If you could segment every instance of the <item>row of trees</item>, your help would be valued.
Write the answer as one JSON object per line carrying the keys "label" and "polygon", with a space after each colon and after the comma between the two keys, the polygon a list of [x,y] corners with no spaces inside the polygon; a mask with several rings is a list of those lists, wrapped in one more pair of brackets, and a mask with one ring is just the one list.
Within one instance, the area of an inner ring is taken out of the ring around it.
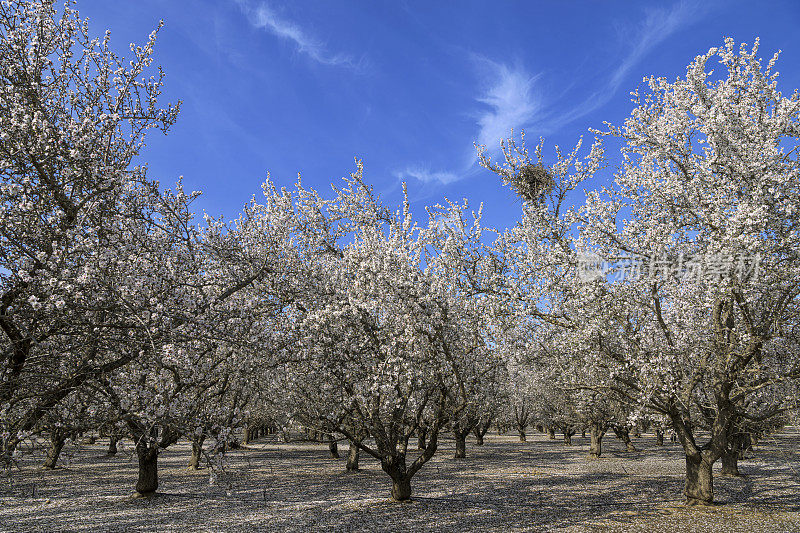
{"label": "row of trees", "polygon": [[[798,241],[800,96],[783,97],[777,89],[773,58],[765,67],[756,57],[757,47],[736,49],[732,41],[693,60],[683,80],[650,79],[625,124],[600,133],[584,158],[579,146],[545,165],[541,143],[529,154],[523,139],[506,141],[502,165],[481,150],[480,161],[514,188],[524,202],[519,225],[502,232],[487,229],[466,202],[433,206],[424,225],[417,224],[406,199],[396,211],[385,206],[364,181],[362,165],[328,198],[298,182],[290,191],[266,180],[261,199],[251,201],[232,223],[206,216],[199,226],[190,209],[198,193],[164,189],[135,164],[150,129],[168,131],[180,107],[159,104],[164,73],[150,75],[156,32],[126,60],[113,53],[108,36],[95,40],[72,6],[56,9],[51,1],[0,3],[0,173],[0,328],[3,332],[0,384],[1,459],[8,465],[24,440],[44,432],[52,440],[55,460],[68,433],[92,428],[134,439],[140,468],[136,491],[146,496],[158,488],[158,452],[185,437],[193,442],[195,466],[204,448],[213,456],[227,448],[234,428],[266,420],[300,424],[322,434],[347,438],[355,461],[360,450],[377,459],[391,479],[394,499],[409,499],[413,475],[435,454],[441,429],[452,429],[460,457],[468,433],[484,434],[492,420],[508,417],[523,437],[531,418],[568,436],[579,427],[589,428],[596,457],[604,432],[613,427],[624,441],[633,422],[673,427],[686,453],[688,502],[712,502],[712,465],[741,446],[741,436],[772,424],[797,405],[800,359],[798,351]],[[584,203],[576,200],[578,189],[605,174],[604,136],[622,140],[622,163],[612,184],[587,193]],[[705,63],[717,57],[725,74],[711,78]],[[652,266],[647,272],[631,272],[634,261]],[[611,265],[608,270],[589,270],[598,263]]]}

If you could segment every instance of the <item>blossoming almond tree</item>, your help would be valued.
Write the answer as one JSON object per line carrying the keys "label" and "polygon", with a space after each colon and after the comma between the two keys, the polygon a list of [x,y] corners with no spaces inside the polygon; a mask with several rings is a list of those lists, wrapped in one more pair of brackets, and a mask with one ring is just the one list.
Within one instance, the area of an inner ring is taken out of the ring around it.
{"label": "blossoming almond tree", "polygon": [[[566,304],[593,292],[612,302],[613,313],[588,315],[606,339],[593,353],[595,363],[611,370],[614,381],[598,385],[669,417],[686,452],[687,480],[685,493],[690,504],[713,501],[711,467],[729,445],[729,435],[736,422],[765,415],[747,411],[748,398],[760,391],[798,378],[798,358],[770,356],[778,345],[789,354],[795,354],[794,326],[797,322],[799,234],[796,207],[800,198],[798,151],[800,94],[785,97],[777,90],[776,55],[765,66],[757,57],[758,44],[749,50],[726,39],[725,46],[697,57],[688,67],[686,79],[649,78],[646,91],[634,93],[637,106],[622,128],[611,127],[602,134],[623,139],[622,164],[613,187],[590,193],[583,209],[560,214],[552,193],[564,179],[558,171],[553,181],[521,150],[509,157],[504,168],[483,159],[528,202],[521,230],[527,237],[528,268],[537,282],[521,286],[536,295],[536,287],[553,287]],[[570,250],[594,252],[599,260],[644,261],[650,268],[641,275],[630,275],[621,283],[607,283],[628,267],[619,267],[583,285],[552,286],[553,272],[561,273],[570,259]],[[602,144],[595,143],[586,168],[593,174],[602,166]],[[712,438],[701,445],[696,430],[704,419]],[[723,68],[722,77],[706,71],[708,61],[716,57]],[[558,323],[535,307],[528,307],[527,315]],[[560,325],[569,328],[569,307],[562,307]],[[580,235],[573,239],[575,223],[580,223]]]}
{"label": "blossoming almond tree", "polygon": [[[223,452],[233,429],[243,421],[245,409],[259,382],[277,357],[282,339],[287,331],[284,309],[295,290],[288,273],[298,271],[296,250],[289,234],[291,217],[269,202],[266,206],[249,205],[236,223],[231,225],[207,217],[207,226],[201,230],[196,226],[180,189],[174,193],[167,191],[161,197],[173,201],[158,220],[158,228],[147,233],[135,262],[114,272],[113,279],[136,279],[125,295],[125,300],[146,303],[139,311],[147,326],[128,330],[126,342],[116,349],[139,352],[127,365],[103,377],[102,384],[134,440],[139,458],[139,478],[135,490],[141,495],[152,495],[158,487],[157,464],[158,452],[185,436],[192,440],[194,453],[190,463],[196,467],[205,437],[215,437],[214,451]],[[154,274],[144,278],[142,271]]]}
{"label": "blossoming almond tree", "polygon": [[[639,401],[669,417],[686,454],[686,499],[693,504],[713,501],[712,464],[725,453],[734,422],[751,417],[746,408],[748,398],[762,389],[800,376],[800,361],[793,356],[778,363],[767,354],[776,347],[797,342],[787,335],[787,326],[796,324],[800,286],[800,233],[797,210],[800,200],[800,92],[786,97],[777,89],[776,53],[766,65],[757,57],[758,42],[751,49],[727,39],[721,48],[713,48],[690,63],[685,78],[671,82],[660,77],[646,80],[646,91],[634,93],[637,106],[621,128],[610,126],[606,134],[624,140],[622,169],[615,174],[615,186],[590,197],[585,210],[584,234],[604,258],[623,254],[667,263],[669,267],[616,286],[618,298],[638,305],[640,330],[635,337],[640,348],[629,353],[629,361],[637,371]],[[693,428],[699,412],[709,421],[710,439],[701,444]],[[702,263],[699,273],[679,263],[691,260]],[[715,58],[723,73],[714,76],[708,65]]]}
{"label": "blossoming almond tree", "polygon": [[[407,201],[398,213],[389,212],[363,183],[361,164],[332,201],[324,201],[312,191],[302,190],[298,201],[304,245],[328,276],[318,278],[321,284],[304,306],[308,309],[299,328],[303,334],[297,349],[300,356],[289,363],[290,375],[297,376],[287,391],[294,399],[296,419],[325,433],[341,433],[364,452],[376,458],[392,480],[392,498],[405,501],[411,497],[411,479],[437,451],[439,431],[453,411],[456,359],[462,357],[461,339],[468,338],[453,319],[447,300],[436,294],[429,276],[422,269],[420,258],[425,244],[412,221]],[[428,445],[409,463],[408,441],[423,423],[427,429]]]}
{"label": "blossoming almond tree", "polygon": [[[288,241],[263,227],[281,228],[277,217],[238,231],[212,219],[203,233],[196,229],[189,206],[196,193],[162,191],[158,183],[147,179],[145,167],[132,167],[149,129],[167,131],[177,117],[177,106],[158,107],[164,73],[148,76],[155,40],[155,31],[144,47],[131,46],[131,62],[112,52],[108,33],[103,39],[92,39],[87,24],[69,4],[58,12],[50,1],[30,2],[11,1],[0,4],[2,64],[0,169],[3,178],[0,187],[0,327],[3,332],[0,402],[3,430],[3,457],[9,456],[21,435],[77,388],[90,382],[95,389],[105,389],[122,413],[141,454],[139,493],[148,494],[156,489],[155,462],[153,432],[159,432],[159,443],[166,445],[178,437],[199,408],[192,395],[217,391],[226,373],[216,371],[233,361],[224,342],[246,338],[274,305],[261,306],[269,297],[242,299],[236,295],[258,281],[275,287]],[[249,312],[256,302],[261,313]]]}
{"label": "blossoming almond tree", "polygon": [[483,239],[496,233],[481,226],[481,211],[469,213],[467,200],[459,204],[448,201],[446,205],[436,205],[429,209],[429,223],[422,233],[422,238],[425,243],[425,270],[432,282],[432,287],[447,304],[449,311],[448,319],[460,324],[461,338],[449,340],[448,350],[456,384],[454,392],[456,399],[450,419],[456,443],[455,458],[466,458],[466,437],[475,429],[479,443],[497,412],[502,397],[506,367],[498,349],[499,341],[508,326],[508,313],[503,299],[498,297],[497,289],[503,282],[505,273],[502,261],[496,257],[492,243],[485,243]]}
{"label": "blossoming almond tree", "polygon": [[[166,132],[177,117],[178,106],[159,107],[163,74],[147,75],[155,40],[155,31],[143,47],[132,46],[132,59],[129,63],[110,50],[108,33],[103,39],[93,39],[77,12],[67,4],[59,14],[50,1],[13,1],[0,3],[0,213],[0,329],[2,333],[2,373],[0,377],[0,409],[4,428],[3,453],[9,454],[22,432],[30,430],[42,415],[90,377],[119,368],[129,361],[129,355],[120,355],[105,345],[118,331],[112,315],[123,306],[109,288],[96,282],[111,263],[127,260],[130,248],[119,232],[134,220],[150,218],[152,210],[148,204],[154,190],[142,167],[132,167],[132,161],[143,146],[146,132],[152,128]],[[50,373],[63,355],[56,350],[41,352],[50,338],[58,344],[82,347],[69,355],[69,371]]]}

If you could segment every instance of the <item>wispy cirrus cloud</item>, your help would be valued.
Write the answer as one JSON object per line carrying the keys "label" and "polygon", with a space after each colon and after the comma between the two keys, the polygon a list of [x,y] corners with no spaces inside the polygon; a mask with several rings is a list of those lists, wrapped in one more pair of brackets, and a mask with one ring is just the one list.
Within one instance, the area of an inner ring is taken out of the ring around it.
{"label": "wispy cirrus cloud", "polygon": [[300,53],[323,65],[339,66],[357,69],[361,63],[351,56],[343,53],[332,53],[323,42],[315,38],[297,24],[280,16],[265,2],[253,2],[246,0],[235,0],[247,17],[251,25],[257,28],[265,30],[274,35],[293,44]]}
{"label": "wispy cirrus cloud", "polygon": [[487,91],[476,99],[488,108],[477,116],[478,133],[475,142],[492,150],[499,147],[500,140],[509,136],[511,129],[518,129],[530,124],[541,110],[541,100],[533,89],[537,76],[530,75],[524,68],[495,63],[482,57],[480,61],[489,67],[488,71],[490,83]]}
{"label": "wispy cirrus cloud", "polygon": [[457,181],[461,178],[457,173],[446,171],[433,171],[429,168],[418,166],[411,166],[402,171],[395,172],[395,176],[401,180],[412,178],[427,184],[432,183],[437,183],[445,185]]}
{"label": "wispy cirrus cloud", "polygon": [[[679,30],[700,19],[710,8],[708,2],[702,3],[698,0],[680,0],[671,6],[647,9],[639,26],[632,29],[626,26],[624,35],[630,35],[626,50],[617,66],[611,72],[605,83],[580,103],[565,113],[545,113],[543,102],[543,94],[536,85],[540,75],[533,75],[520,66],[497,63],[483,56],[473,56],[474,63],[483,71],[484,89],[475,99],[485,108],[474,116],[478,131],[473,138],[477,144],[486,146],[489,152],[497,153],[501,140],[508,137],[512,130],[536,128],[537,133],[546,134],[557,130],[568,123],[580,118],[605,105],[623,85],[633,69],[656,47]],[[455,171],[447,170],[433,171],[424,167],[411,167],[395,175],[400,178],[411,177],[426,184],[449,184],[472,175],[476,173],[476,154],[471,144],[462,169]]]}
{"label": "wispy cirrus cloud", "polygon": [[586,115],[608,103],[620,87],[633,68],[650,52],[658,45],[680,29],[699,19],[710,7],[709,2],[701,3],[696,0],[681,0],[669,7],[647,9],[642,22],[637,29],[625,28],[625,33],[633,36],[628,45],[628,51],[601,89],[594,92],[580,104],[568,112],[547,121],[542,127],[547,131],[554,131],[568,123]]}
{"label": "wispy cirrus cloud", "polygon": [[634,66],[655,47],[693,19],[697,18],[707,8],[708,4],[701,4],[696,1],[687,1],[683,0],[676,3],[670,8],[654,8],[647,11],[643,22],[639,29],[627,55],[614,72],[608,83],[608,88],[612,91],[616,91],[630,70]]}
{"label": "wispy cirrus cloud", "polygon": [[500,147],[501,140],[507,138],[513,129],[517,131],[535,122],[542,107],[540,98],[535,89],[535,83],[538,77],[527,72],[523,67],[497,63],[481,56],[473,56],[474,64],[483,72],[484,88],[476,97],[475,101],[481,104],[482,110],[474,115],[477,133],[469,138],[464,138],[464,147],[466,154],[461,167],[454,170],[441,170],[435,171],[424,165],[411,166],[394,175],[399,179],[412,178],[425,184],[435,184],[446,185],[476,174],[477,155],[472,142],[486,146],[488,151],[496,153]]}

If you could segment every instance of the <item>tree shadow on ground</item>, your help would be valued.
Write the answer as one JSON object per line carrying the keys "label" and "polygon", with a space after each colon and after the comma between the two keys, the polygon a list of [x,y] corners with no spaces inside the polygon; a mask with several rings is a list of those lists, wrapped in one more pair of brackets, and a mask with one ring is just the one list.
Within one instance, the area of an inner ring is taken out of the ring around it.
{"label": "tree shadow on ground", "polygon": [[[185,469],[190,447],[183,441],[160,457],[161,487],[165,494],[154,499],[130,499],[136,472],[136,460],[122,452],[116,457],[97,457],[104,444],[84,448],[62,471],[39,471],[33,462],[23,467],[14,480],[21,489],[16,495],[0,494],[0,525],[18,530],[91,530],[118,531],[192,529],[224,530],[349,531],[394,530],[508,530],[533,531],[570,528],[623,528],[633,524],[654,524],[683,515],[690,525],[694,511],[680,506],[683,483],[683,455],[679,446],[667,442],[662,448],[646,437],[635,440],[639,453],[625,452],[622,443],[605,442],[604,458],[588,460],[588,443],[577,436],[572,447],[536,434],[523,444],[511,437],[492,435],[482,447],[470,441],[466,459],[453,460],[453,439],[444,438],[436,456],[414,477],[412,502],[398,503],[388,500],[390,481],[374,459],[362,453],[362,471],[346,474],[343,459],[329,459],[327,445],[310,443],[257,442],[228,454],[228,462],[213,486],[209,486],[209,471],[191,472]],[[796,472],[800,465],[800,455],[795,449],[797,432],[789,432],[761,445],[752,459],[741,463],[742,478],[715,477],[716,498],[725,505],[707,520],[712,524],[724,513],[771,509],[800,511],[800,489]]]}

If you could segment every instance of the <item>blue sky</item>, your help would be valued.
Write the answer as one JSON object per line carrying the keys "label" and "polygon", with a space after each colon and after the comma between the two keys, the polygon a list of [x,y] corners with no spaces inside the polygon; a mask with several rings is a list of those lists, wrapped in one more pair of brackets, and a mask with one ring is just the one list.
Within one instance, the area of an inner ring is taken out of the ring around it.
{"label": "blue sky", "polygon": [[151,176],[166,185],[183,175],[186,188],[205,192],[196,209],[233,218],[259,188],[268,170],[279,185],[292,186],[299,171],[305,184],[323,191],[354,169],[353,157],[364,159],[366,177],[392,206],[400,203],[400,181],[406,181],[416,214],[423,217],[423,207],[446,198],[484,204],[486,222],[502,229],[518,220],[519,204],[491,173],[476,166],[473,141],[497,148],[500,138],[524,127],[530,140],[545,136],[547,157],[551,158],[554,143],[568,149],[591,127],[601,127],[604,120],[620,124],[632,109],[629,93],[648,75],[679,77],[694,56],[722,43],[724,35],[748,43],[760,36],[762,58],[782,48],[780,85],[786,94],[800,87],[800,1],[657,2],[589,1],[511,2],[360,2],[225,0],[79,0],[78,8],[97,35],[110,28],[114,45],[123,52],[130,41],[141,43],[161,18],[166,22],[157,43],[156,62],[167,72],[165,100],[184,100],[179,122],[167,137],[152,133],[143,159],[149,162]]}

